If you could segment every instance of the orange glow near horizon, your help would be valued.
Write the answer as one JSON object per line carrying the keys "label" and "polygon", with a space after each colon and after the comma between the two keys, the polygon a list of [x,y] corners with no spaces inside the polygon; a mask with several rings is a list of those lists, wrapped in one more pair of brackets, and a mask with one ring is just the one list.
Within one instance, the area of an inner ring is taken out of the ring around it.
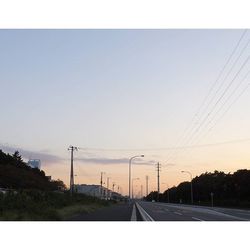
{"label": "orange glow near horizon", "polygon": [[[206,172],[212,172],[216,170],[223,171],[227,173],[236,171],[239,169],[248,169],[250,162],[249,154],[247,149],[250,147],[250,142],[246,142],[244,143],[225,145],[188,150],[173,161],[174,166],[161,166],[160,181],[161,192],[167,189],[167,186],[170,187],[176,186],[183,181],[190,181],[190,177],[186,174],[181,173],[182,170],[190,171],[194,177]],[[75,184],[100,184],[100,173],[105,171],[104,180],[103,178],[106,187],[106,178],[110,176],[110,190],[113,182],[120,186],[124,195],[128,194],[128,164],[118,164],[116,165],[83,163],[76,160],[74,164]],[[141,185],[143,185],[143,191],[145,195],[146,175],[149,175],[149,192],[157,190],[157,178],[156,165],[138,165],[132,163],[132,177],[140,179],[134,183],[135,193],[140,191]],[[63,163],[49,166],[43,166],[43,169],[46,173],[46,175],[52,175],[52,179],[62,179],[66,185],[69,185],[69,171],[70,161],[68,161]],[[164,164],[163,154],[159,159],[160,164]],[[145,154],[145,160],[156,160],[156,158],[149,158]]]}

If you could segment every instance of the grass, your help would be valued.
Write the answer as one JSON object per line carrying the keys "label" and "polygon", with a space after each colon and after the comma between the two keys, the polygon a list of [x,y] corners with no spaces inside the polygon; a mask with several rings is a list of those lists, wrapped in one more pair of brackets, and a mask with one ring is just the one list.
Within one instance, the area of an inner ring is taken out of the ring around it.
{"label": "grass", "polygon": [[99,204],[90,204],[88,205],[78,205],[68,206],[58,210],[58,213],[61,220],[67,220],[74,216],[75,215],[82,213],[90,213],[95,211],[95,210],[104,207]]}
{"label": "grass", "polygon": [[67,220],[76,215],[82,213],[89,213],[103,207],[108,206],[114,202],[101,200],[97,198],[80,194],[75,194],[71,196],[67,193],[62,193],[48,192],[33,190],[24,190],[16,192],[10,192],[6,194],[0,194],[0,221],[54,221]]}

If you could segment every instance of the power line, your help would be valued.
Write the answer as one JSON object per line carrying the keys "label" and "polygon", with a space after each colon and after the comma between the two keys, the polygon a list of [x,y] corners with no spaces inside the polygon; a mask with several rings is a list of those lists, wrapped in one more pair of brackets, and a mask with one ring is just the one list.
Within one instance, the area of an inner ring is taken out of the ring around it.
{"label": "power line", "polygon": [[204,118],[196,129],[191,135],[189,139],[190,142],[196,134],[198,133],[200,129],[206,122],[214,111],[215,109],[221,101],[232,85],[235,80],[238,76],[249,60],[250,58],[250,56],[248,56],[246,60],[243,63],[232,80],[227,86],[226,88],[221,95],[217,100],[215,104],[213,105],[211,110],[209,112]]}
{"label": "power line", "polygon": [[[223,108],[230,100],[241,86],[247,78],[250,72],[250,70],[249,70],[242,79],[239,84],[237,84],[233,91],[231,93],[226,99],[223,103],[215,113],[213,117],[208,122],[203,129],[207,129],[205,128],[211,124],[211,123],[218,115]],[[236,100],[238,100],[239,97],[245,92],[248,87],[249,83],[245,89],[244,87],[243,93],[238,96],[237,96]],[[230,108],[226,110],[228,111],[231,107],[232,105],[230,105],[229,104]],[[233,103],[235,103],[234,101]],[[217,122],[216,123],[217,125]]]}
{"label": "power line", "polygon": [[209,128],[209,133],[215,126],[226,114],[234,104],[246,91],[249,87],[250,85],[250,84],[249,82],[245,87],[240,93],[228,107],[223,113],[216,121],[213,126]]}
{"label": "power line", "polygon": [[[242,40],[246,34],[247,33],[247,29],[245,29],[240,37],[240,38],[237,43],[229,57],[219,73],[214,83],[213,83],[206,96],[203,100],[201,104],[195,114],[191,120],[191,121],[184,131],[183,135],[180,138],[184,138],[185,140],[183,141],[186,141],[185,137],[186,138],[188,138],[188,136],[187,135],[192,132],[195,127],[195,124],[193,128],[192,129],[192,125],[195,120],[196,117],[198,117],[200,112],[202,108],[205,104],[216,85],[218,81],[221,77],[229,63],[233,57],[233,56],[237,50]],[[230,70],[231,73],[231,71],[248,45],[250,40],[249,40],[246,46],[241,50],[240,54],[234,63]],[[179,140],[179,142],[175,145],[178,146],[180,145],[180,139]],[[171,158],[173,154],[177,153],[175,152],[174,151],[170,157],[168,158]],[[226,80],[226,79],[229,74],[227,74],[226,78],[225,77],[223,82]],[[212,97],[209,103],[214,99],[214,97]],[[188,134],[189,129],[190,127],[191,129],[189,133]],[[214,96],[216,95],[218,91],[217,90]],[[220,86],[221,88],[223,84],[221,84]],[[208,107],[207,105],[206,108]]]}
{"label": "power line", "polygon": [[[217,100],[210,111],[200,123],[196,129],[197,130],[193,131],[195,127],[190,131],[192,132],[190,136],[186,138],[187,139],[183,142],[186,143],[183,145],[193,145],[189,142],[192,141],[194,136],[198,133],[203,124],[205,124],[205,123],[211,114],[215,109],[229,90],[233,83],[240,73],[245,66],[249,59],[249,55],[248,57],[244,62],[236,74],[233,79],[227,86],[221,95]],[[244,46],[240,53],[240,54],[235,61],[229,72],[226,77],[228,76],[231,71],[238,61],[241,56],[243,52],[249,44],[250,40],[248,40],[247,44]],[[177,154],[181,152],[176,152],[178,150],[175,150],[174,154],[173,154],[168,158],[168,162],[171,159],[176,158]],[[218,90],[217,90],[215,95],[217,94]],[[232,92],[230,96],[231,98],[232,94]],[[209,103],[210,105],[211,101],[211,99]],[[213,96],[212,101],[214,98]],[[224,80],[226,79],[225,77]],[[222,83],[221,86],[223,85]],[[236,89],[238,88],[237,86]],[[208,104],[207,107],[209,106]],[[201,115],[200,117],[202,117]],[[224,103],[223,104],[224,106]],[[211,120],[210,121],[211,123]]]}
{"label": "power line", "polygon": [[[179,149],[194,148],[207,147],[220,145],[227,144],[237,143],[246,141],[250,141],[250,138],[246,138],[244,139],[239,139],[224,141],[220,142],[203,144],[191,145],[181,146],[176,149]],[[150,148],[132,149],[103,149],[103,150],[111,152],[116,151],[144,151],[142,150],[147,151],[145,150],[152,151],[159,151],[172,150],[177,148],[175,147],[168,147],[164,148]],[[86,148],[86,150],[90,150],[94,151],[97,149],[93,148]],[[100,147],[99,149],[98,147],[98,151],[101,151]],[[248,86],[249,87],[250,83]]]}
{"label": "power line", "polygon": [[219,87],[216,91],[214,95],[213,95],[211,99],[204,110],[203,109],[203,113],[205,113],[210,105],[214,100],[216,96],[222,88],[228,77],[232,71],[235,67],[237,63],[241,57],[243,53],[248,46],[250,42],[250,39],[249,39],[245,46],[244,46],[240,52],[240,53],[236,59],[228,72],[219,86]]}

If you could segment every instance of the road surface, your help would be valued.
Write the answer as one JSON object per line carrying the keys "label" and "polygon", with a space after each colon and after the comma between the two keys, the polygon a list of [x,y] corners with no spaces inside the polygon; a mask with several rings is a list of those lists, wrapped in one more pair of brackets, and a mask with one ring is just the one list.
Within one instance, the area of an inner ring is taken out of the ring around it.
{"label": "road surface", "polygon": [[94,212],[90,213],[84,213],[77,215],[70,219],[74,221],[139,221],[143,220],[156,221],[250,221],[250,210],[230,209],[226,208],[195,206],[179,204],[153,202],[137,201],[130,203],[125,203],[113,205],[105,208],[99,209]]}
{"label": "road surface", "polygon": [[139,207],[142,212],[149,216],[150,220],[159,221],[250,221],[250,211],[248,210],[231,209],[225,208],[214,208],[208,207],[196,206],[177,204],[166,203],[150,202],[138,201]]}
{"label": "road surface", "polygon": [[121,204],[118,204],[96,210],[95,212],[89,213],[83,213],[73,217],[71,220],[76,221],[131,221],[131,217],[133,213],[133,215],[136,220],[140,220],[140,216],[138,212],[134,210],[134,203],[128,204],[130,203],[125,203]]}

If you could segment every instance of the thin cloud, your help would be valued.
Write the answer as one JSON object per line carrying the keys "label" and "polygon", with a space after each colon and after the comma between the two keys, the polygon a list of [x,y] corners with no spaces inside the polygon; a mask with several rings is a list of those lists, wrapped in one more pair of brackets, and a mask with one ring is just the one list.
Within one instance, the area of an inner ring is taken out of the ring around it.
{"label": "thin cloud", "polygon": [[87,163],[98,164],[110,165],[111,164],[124,164],[128,163],[128,159],[124,158],[106,158],[98,157],[94,157],[92,158],[77,158],[76,160]]}
{"label": "thin cloud", "polygon": [[[96,164],[111,165],[124,164],[128,164],[129,162],[129,158],[111,158],[99,157],[85,158],[81,157],[83,158],[77,158],[76,160],[87,163]],[[152,165],[156,163],[157,162],[150,160],[152,161],[144,161],[139,159],[135,159],[133,162],[133,164],[138,165]]]}
{"label": "thin cloud", "polygon": [[19,151],[20,154],[23,158],[28,159],[40,159],[42,163],[50,164],[62,162],[64,159],[58,156],[40,151],[32,151],[23,149],[19,147],[18,147],[3,145],[1,143],[0,148],[1,150],[7,153],[13,154],[15,151]]}

